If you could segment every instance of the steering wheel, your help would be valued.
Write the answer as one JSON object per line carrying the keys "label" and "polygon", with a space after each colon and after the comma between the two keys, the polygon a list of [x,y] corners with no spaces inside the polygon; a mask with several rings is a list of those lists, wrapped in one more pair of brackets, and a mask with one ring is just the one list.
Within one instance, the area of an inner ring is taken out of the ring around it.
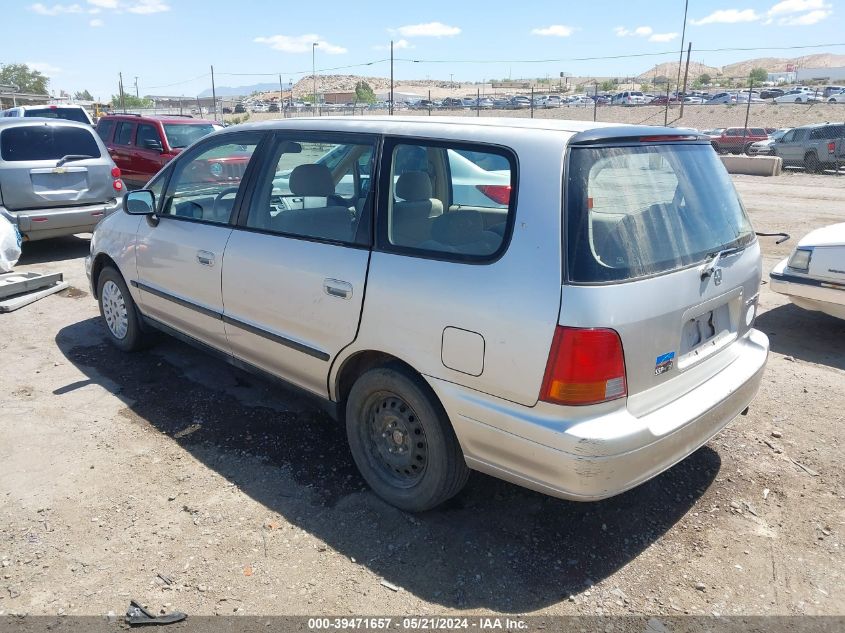
{"label": "steering wheel", "polygon": [[232,194],[237,194],[238,190],[238,187],[231,187],[225,189],[218,193],[213,202],[211,211],[214,219],[218,218],[217,217],[217,208],[220,203],[225,196]]}

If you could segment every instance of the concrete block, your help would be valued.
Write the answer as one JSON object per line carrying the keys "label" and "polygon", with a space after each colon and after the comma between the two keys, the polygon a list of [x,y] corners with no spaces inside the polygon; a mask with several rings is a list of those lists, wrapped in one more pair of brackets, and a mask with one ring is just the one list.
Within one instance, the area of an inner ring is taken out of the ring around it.
{"label": "concrete block", "polygon": [[720,157],[729,174],[739,174],[759,176],[776,176],[781,174],[782,170],[782,158],[774,156],[746,156],[722,155]]}

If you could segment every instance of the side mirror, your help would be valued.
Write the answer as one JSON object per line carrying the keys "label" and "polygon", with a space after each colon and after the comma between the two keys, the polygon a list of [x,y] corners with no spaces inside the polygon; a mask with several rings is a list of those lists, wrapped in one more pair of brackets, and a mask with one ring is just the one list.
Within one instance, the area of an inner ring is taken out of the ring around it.
{"label": "side mirror", "polygon": [[126,193],[123,198],[123,207],[125,212],[130,215],[149,216],[155,214],[155,196],[153,192],[149,190],[137,190]]}
{"label": "side mirror", "polygon": [[161,152],[163,152],[163,148],[162,143],[158,140],[152,139],[148,139],[144,141],[144,148],[150,150]]}

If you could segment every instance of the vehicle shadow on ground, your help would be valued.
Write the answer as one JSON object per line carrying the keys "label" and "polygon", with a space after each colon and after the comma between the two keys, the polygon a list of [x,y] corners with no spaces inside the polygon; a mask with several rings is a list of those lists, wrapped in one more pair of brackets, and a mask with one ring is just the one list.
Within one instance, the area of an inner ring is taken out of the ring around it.
{"label": "vehicle shadow on ground", "polygon": [[[125,424],[135,423],[158,430],[210,469],[216,471],[260,503],[376,575],[426,601],[451,608],[481,608],[510,612],[528,612],[562,601],[614,573],[654,543],[681,519],[711,484],[722,465],[718,453],[706,446],[662,475],[628,493],[601,502],[586,504],[557,500],[474,472],[466,489],[440,509],[413,516],[389,507],[368,491],[353,464],[342,427],[310,403],[172,339],[164,339],[151,350],[130,355],[119,352],[106,341],[99,319],[93,318],[61,329],[55,341],[65,355],[88,379],[117,394],[127,403]],[[85,380],[56,389],[57,397],[89,382]],[[284,565],[284,557],[275,553],[274,566]]]}
{"label": "vehicle shadow on ground", "polygon": [[27,265],[76,259],[86,256],[90,249],[90,237],[83,233],[86,237],[70,236],[22,243],[22,253],[17,265]]}
{"label": "vehicle shadow on ground", "polygon": [[754,327],[769,335],[771,351],[800,360],[824,365],[845,371],[845,321],[822,313],[803,309],[789,303],[767,311],[757,317]]}

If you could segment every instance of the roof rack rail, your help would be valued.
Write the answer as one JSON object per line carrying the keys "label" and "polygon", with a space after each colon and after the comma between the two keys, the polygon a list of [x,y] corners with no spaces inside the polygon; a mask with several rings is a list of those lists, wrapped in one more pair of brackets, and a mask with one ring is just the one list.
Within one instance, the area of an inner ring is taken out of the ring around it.
{"label": "roof rack rail", "polygon": [[156,114],[152,116],[164,117],[163,118],[175,117],[190,118],[194,118],[193,115],[189,114],[183,114],[179,113],[181,114]]}

